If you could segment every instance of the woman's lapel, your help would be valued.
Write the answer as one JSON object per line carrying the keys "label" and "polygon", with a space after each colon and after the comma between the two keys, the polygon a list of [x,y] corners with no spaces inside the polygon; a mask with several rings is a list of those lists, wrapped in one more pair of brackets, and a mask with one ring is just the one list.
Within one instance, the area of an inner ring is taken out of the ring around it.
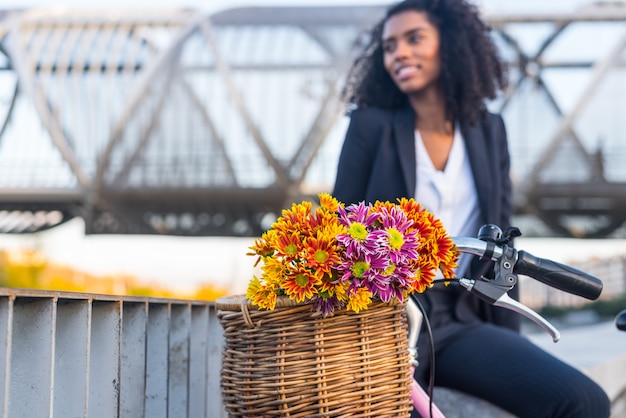
{"label": "woman's lapel", "polygon": [[490,219],[493,219],[493,211],[492,206],[496,203],[492,201],[495,197],[493,191],[493,184],[497,183],[497,171],[493,166],[494,162],[490,160],[489,155],[493,153],[489,148],[487,139],[480,123],[462,126],[461,129],[472,171],[478,196],[479,204],[481,211],[481,219],[482,223],[488,223]]}
{"label": "woman's lapel", "polygon": [[416,185],[416,164],[415,141],[415,118],[413,109],[407,105],[394,112],[393,129],[394,127],[394,137],[399,155],[400,162],[405,183],[407,186],[407,196],[414,196]]}

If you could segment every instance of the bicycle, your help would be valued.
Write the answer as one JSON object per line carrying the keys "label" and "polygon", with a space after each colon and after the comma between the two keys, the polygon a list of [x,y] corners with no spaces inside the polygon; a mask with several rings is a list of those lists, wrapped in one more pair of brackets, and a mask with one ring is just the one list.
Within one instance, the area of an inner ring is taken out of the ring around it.
{"label": "bicycle", "polygon": [[[515,249],[511,244],[512,240],[521,234],[518,228],[509,228],[504,232],[496,225],[488,224],[481,227],[477,238],[467,237],[452,237],[459,252],[472,254],[486,260],[491,260],[495,262],[493,279],[485,278],[452,278],[468,291],[476,295],[489,304],[511,310],[525,317],[535,323],[550,335],[555,343],[560,340],[560,333],[550,322],[531,309],[510,297],[508,293],[517,283],[519,274],[531,277],[557,289],[594,301],[600,296],[603,286],[601,280],[589,274],[574,268],[548,259],[536,257],[525,251]],[[428,326],[428,319],[423,309],[417,300],[411,297],[407,305],[407,314],[409,321],[409,346],[411,370],[417,365],[417,343],[420,330],[423,322]],[[422,417],[445,418],[441,411],[432,400],[432,376],[428,393],[413,379],[411,390],[411,396],[414,407]],[[626,329],[626,310],[616,318],[616,326],[621,329]]]}
{"label": "bicycle", "polygon": [[626,331],[626,309],[624,310],[623,310],[616,316],[615,321],[616,328],[621,331]]}

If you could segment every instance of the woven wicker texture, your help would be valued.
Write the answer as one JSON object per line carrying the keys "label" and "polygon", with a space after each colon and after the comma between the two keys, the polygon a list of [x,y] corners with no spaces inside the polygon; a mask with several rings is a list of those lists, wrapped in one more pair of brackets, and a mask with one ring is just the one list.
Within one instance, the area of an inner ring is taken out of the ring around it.
{"label": "woven wicker texture", "polygon": [[310,305],[298,305],[286,299],[281,299],[273,311],[256,310],[242,297],[231,297],[217,300],[218,317],[224,330],[225,342],[222,371],[222,393],[224,406],[230,417],[408,417],[412,408],[410,397],[410,377],[405,306],[398,303],[374,303],[366,310],[358,313],[339,311],[326,318],[312,312]]}

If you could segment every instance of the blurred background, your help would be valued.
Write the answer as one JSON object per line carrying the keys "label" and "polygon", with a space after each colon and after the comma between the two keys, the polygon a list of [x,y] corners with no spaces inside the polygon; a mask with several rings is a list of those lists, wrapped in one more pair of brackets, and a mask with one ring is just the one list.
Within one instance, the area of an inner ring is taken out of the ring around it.
{"label": "blurred background", "polygon": [[[312,199],[320,191],[331,192],[339,152],[348,120],[339,96],[346,72],[368,27],[380,18],[387,3],[362,0],[324,1],[148,1],[94,0],[90,2],[0,1],[0,286],[211,299],[227,293],[242,293],[253,273],[255,259],[246,255],[249,246],[290,202]],[[503,114],[508,128],[515,193],[515,223],[524,233],[516,245],[538,256],[570,264],[601,277],[606,286],[596,312],[608,316],[625,305],[626,277],[626,3],[574,0],[485,0],[478,2],[510,71],[510,88],[488,107]],[[524,301],[534,308],[579,309],[583,300],[530,282],[523,286]]]}

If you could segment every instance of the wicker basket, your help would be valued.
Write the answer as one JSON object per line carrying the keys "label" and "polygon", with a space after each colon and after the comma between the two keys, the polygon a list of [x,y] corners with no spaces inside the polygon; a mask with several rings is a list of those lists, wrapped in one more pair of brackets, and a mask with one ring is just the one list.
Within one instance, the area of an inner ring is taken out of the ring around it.
{"label": "wicker basket", "polygon": [[412,408],[410,397],[410,376],[405,306],[399,303],[375,303],[366,310],[359,313],[339,311],[326,318],[312,312],[310,305],[298,305],[286,298],[280,299],[274,311],[256,310],[243,296],[230,296],[217,300],[218,317],[224,330],[225,342],[221,380],[224,406],[230,417],[408,417]]}

